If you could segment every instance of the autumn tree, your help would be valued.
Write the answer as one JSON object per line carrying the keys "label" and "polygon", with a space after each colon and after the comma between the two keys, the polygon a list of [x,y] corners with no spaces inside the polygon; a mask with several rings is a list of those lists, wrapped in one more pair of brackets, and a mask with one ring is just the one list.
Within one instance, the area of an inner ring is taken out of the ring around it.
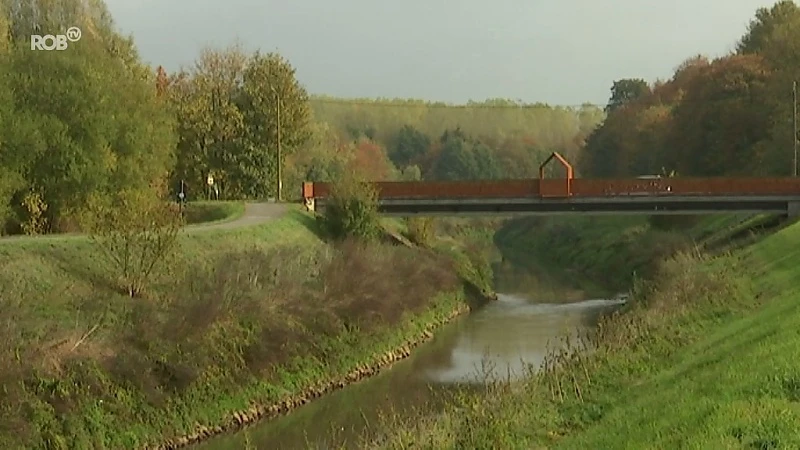
{"label": "autumn tree", "polygon": [[390,160],[385,150],[382,146],[367,138],[363,137],[358,140],[355,144],[354,151],[354,156],[350,159],[351,163],[351,169],[362,178],[371,181],[388,181],[396,178],[397,174],[396,169]]}
{"label": "autumn tree", "polygon": [[672,151],[668,155],[667,165],[683,175],[709,176],[728,175],[758,175],[768,171],[766,164],[770,156],[759,143],[769,138],[771,114],[763,100],[770,74],[762,58],[756,55],[733,55],[716,60],[699,74],[688,87],[686,96],[673,112],[674,127],[668,141]]}

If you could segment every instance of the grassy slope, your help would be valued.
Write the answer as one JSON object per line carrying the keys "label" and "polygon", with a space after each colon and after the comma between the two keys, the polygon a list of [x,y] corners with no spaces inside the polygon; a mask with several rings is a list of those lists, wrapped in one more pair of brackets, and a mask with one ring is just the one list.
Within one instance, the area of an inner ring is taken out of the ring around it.
{"label": "grassy slope", "polygon": [[[604,324],[591,356],[561,355],[563,370],[549,370],[517,386],[492,386],[489,395],[476,398],[466,397],[442,416],[400,425],[393,423],[391,436],[381,448],[445,448],[603,448],[800,448],[800,333],[800,288],[796,281],[800,275],[800,225],[795,225],[762,239],[745,248],[710,259],[683,253],[661,266],[653,281],[634,293],[635,305],[625,314],[611,318]],[[547,233],[522,221],[503,231],[506,238],[516,236],[516,256],[530,254],[530,248],[559,250],[559,264],[582,263],[581,272],[597,275],[610,266],[592,267],[592,257],[628,272],[641,264],[618,243],[633,229],[639,227],[640,243],[652,238],[641,222],[620,220],[594,220],[576,250],[568,254],[567,243],[552,234],[559,222],[553,220]],[[748,219],[724,217],[701,221],[689,230],[689,236],[706,245],[722,242],[763,218]],[[642,247],[631,249],[641,255]]]}
{"label": "grassy slope", "polygon": [[225,201],[199,201],[187,203],[184,211],[184,215],[187,225],[206,223],[218,223],[230,221],[240,218],[245,213],[245,206],[243,202]]}
{"label": "grassy slope", "polygon": [[[23,375],[28,383],[19,396],[26,399],[27,411],[23,414],[0,404],[0,416],[16,418],[17,422],[0,424],[0,440],[9,449],[19,435],[53,448],[74,448],[94,442],[112,448],[137,446],[158,440],[162,433],[176,435],[191,432],[197,424],[215,425],[235,411],[245,409],[255,400],[269,403],[370,362],[376,353],[384,353],[452,311],[459,297],[439,298],[426,312],[406,315],[402,309],[395,316],[402,317],[391,329],[360,331],[357,327],[309,344],[306,335],[299,333],[300,343],[291,343],[295,357],[272,369],[268,383],[238,371],[213,369],[179,396],[170,395],[168,404],[154,399],[138,385],[153,370],[118,348],[122,337],[136,331],[136,325],[168,332],[178,324],[169,321],[160,325],[158,316],[146,316],[147,323],[136,324],[136,302],[124,297],[108,279],[109,268],[95,247],[83,236],[11,240],[0,243],[0,294],[9,331],[2,337],[19,350],[25,367],[35,360],[35,372]],[[282,271],[325,249],[316,234],[312,217],[294,210],[285,217],[261,226],[211,231],[181,236],[182,250],[173,270],[153,286],[154,298],[139,302],[164,301],[159,294],[168,292],[183,269],[197,270],[199,275],[216,270],[215,261],[221,254],[255,249],[269,255],[282,244],[292,243],[294,248],[277,263]],[[224,347],[252,344],[254,329],[245,322],[256,317],[256,311],[246,310],[242,318],[222,316],[202,334],[214,348],[201,348],[200,356],[210,356],[215,364],[241,366],[239,347]],[[121,379],[107,371],[124,368],[119,365],[134,364],[133,371]],[[19,387],[11,371],[0,372],[0,381]],[[151,352],[165,352],[163,338],[153,337]],[[398,264],[378,255],[375,264],[393,267]],[[96,325],[96,330],[80,345],[72,347]],[[230,353],[232,361],[213,360]],[[231,324],[230,320],[245,320],[241,325]]]}
{"label": "grassy slope", "polygon": [[680,250],[696,245],[703,247],[715,247],[743,229],[765,221],[770,218],[761,216],[733,216],[708,216],[679,232],[662,230],[652,227],[645,216],[550,218],[524,218],[511,221],[495,235],[495,242],[506,258],[522,265],[542,263],[561,272],[568,278],[579,280],[585,278],[612,290],[627,290],[634,278],[648,277],[654,273],[657,262]]}
{"label": "grassy slope", "polygon": [[[718,265],[736,265],[741,287],[728,298],[721,292],[716,300],[729,303],[716,306],[716,317],[704,313],[712,309],[708,303],[697,307],[698,320],[684,328],[691,335],[693,342],[682,349],[648,362],[654,371],[636,382],[625,385],[616,382],[619,391],[613,393],[611,384],[597,395],[607,397],[610,408],[603,418],[581,432],[560,442],[563,448],[674,448],[680,445],[688,445],[694,448],[730,448],[742,446],[754,448],[800,448],[800,333],[800,286],[797,282],[800,277],[800,224],[783,230],[740,252],[713,262]],[[620,361],[611,361],[609,366],[621,366]]]}

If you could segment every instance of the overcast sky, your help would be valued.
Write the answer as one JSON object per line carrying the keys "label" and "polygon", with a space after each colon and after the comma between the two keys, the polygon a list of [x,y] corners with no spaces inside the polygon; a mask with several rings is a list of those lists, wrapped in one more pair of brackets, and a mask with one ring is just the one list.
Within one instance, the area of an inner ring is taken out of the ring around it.
{"label": "overcast sky", "polygon": [[298,77],[310,92],[346,97],[410,97],[453,102],[499,97],[571,105],[586,102],[605,104],[613,80],[626,77],[668,78],[679,63],[698,52],[713,57],[731,51],[759,7],[775,4],[772,0],[393,0],[106,0],[120,30],[133,35],[143,58],[154,65],[161,64],[171,70],[191,63],[203,46],[221,47],[238,41],[250,49],[281,52],[297,69]]}

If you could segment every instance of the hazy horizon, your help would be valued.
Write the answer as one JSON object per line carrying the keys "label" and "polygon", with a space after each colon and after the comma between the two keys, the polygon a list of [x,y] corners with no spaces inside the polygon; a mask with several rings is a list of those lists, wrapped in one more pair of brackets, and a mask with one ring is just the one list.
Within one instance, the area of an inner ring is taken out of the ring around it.
{"label": "hazy horizon", "polygon": [[318,0],[233,0],[225,3],[206,0],[160,2],[153,0],[106,0],[118,27],[126,34],[132,34],[144,61],[173,70],[191,64],[204,46],[223,47],[239,41],[247,50],[278,51],[292,63],[299,79],[311,93],[345,97],[403,97],[456,103],[500,97],[558,105],[605,104],[613,80],[638,76],[650,82],[670,77],[675,67],[692,55],[720,56],[732,50],[758,8],[773,5],[776,1],[677,0],[668,4],[630,0],[600,1],[550,2],[500,0],[493,3],[463,0],[458,8],[447,7],[442,0],[411,0],[396,3],[356,0],[325,2]]}

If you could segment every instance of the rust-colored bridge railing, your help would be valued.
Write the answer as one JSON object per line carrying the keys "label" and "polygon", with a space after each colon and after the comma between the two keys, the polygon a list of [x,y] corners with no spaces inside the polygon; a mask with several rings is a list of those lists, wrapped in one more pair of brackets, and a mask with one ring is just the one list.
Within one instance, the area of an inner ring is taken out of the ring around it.
{"label": "rust-colored bridge railing", "polygon": [[[675,178],[653,180],[631,179],[601,180],[595,179],[571,179],[569,192],[564,192],[564,179],[488,181],[462,181],[446,182],[432,181],[410,182],[373,182],[380,199],[434,199],[438,198],[465,199],[517,198],[534,197],[560,198],[579,197],[620,197],[643,194],[672,196],[689,195],[722,196],[757,195],[769,196],[776,195],[800,195],[800,179],[792,178]],[[332,187],[329,183],[317,183],[307,182],[302,185],[304,199],[323,198],[330,196]]]}
{"label": "rust-colored bridge railing", "polygon": [[[539,179],[495,181],[452,181],[382,182],[373,183],[378,192],[379,198],[388,199],[476,199],[537,197],[554,199],[576,197],[620,197],[636,195],[660,195],[747,196],[752,195],[771,196],[800,195],[800,178],[667,178],[645,179],[573,179],[573,169],[561,155],[554,153],[540,166]],[[303,197],[308,202],[314,199],[328,197],[331,193],[331,184],[306,182],[303,186]],[[545,166],[552,161],[558,161],[567,174],[562,178],[545,179]]]}

